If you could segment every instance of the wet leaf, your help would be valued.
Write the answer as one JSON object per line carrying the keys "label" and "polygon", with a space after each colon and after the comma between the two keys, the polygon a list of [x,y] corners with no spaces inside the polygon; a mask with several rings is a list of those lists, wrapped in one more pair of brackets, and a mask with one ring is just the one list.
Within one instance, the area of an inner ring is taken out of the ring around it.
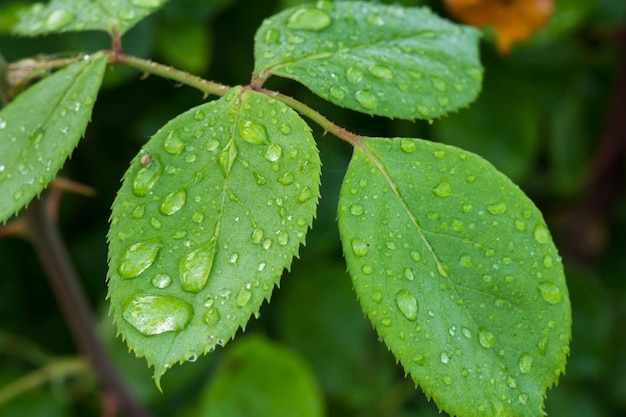
{"label": "wet leaf", "polygon": [[338,217],[344,253],[361,306],[381,337],[424,392],[449,414],[468,416],[541,416],[546,388],[555,383],[564,366],[569,347],[571,320],[570,304],[561,261],[541,214],[519,188],[480,157],[450,146],[407,138],[385,139],[364,139],[356,148],[341,190]]}
{"label": "wet leaf", "polygon": [[109,295],[115,322],[130,348],[154,366],[157,386],[163,373],[176,362],[190,361],[231,339],[240,327],[244,327],[252,314],[257,314],[263,301],[269,298],[284,269],[289,267],[313,219],[319,194],[320,160],[309,128],[297,114],[283,104],[256,92],[235,88],[221,99],[201,105],[178,116],[158,131],[132,162],[113,206],[111,226],[109,233]]}
{"label": "wet leaf", "polygon": [[465,106],[475,99],[480,89],[482,73],[477,51],[478,32],[474,29],[457,25],[443,19],[422,8],[406,8],[366,2],[318,2],[316,6],[306,5],[288,9],[264,21],[255,37],[255,76],[279,75],[299,81],[323,98],[341,106],[365,113],[404,119],[432,119]]}
{"label": "wet leaf", "polygon": [[161,8],[169,0],[119,0],[115,1],[99,0],[52,0],[46,5],[39,3],[35,4],[21,14],[19,21],[13,29],[16,34],[27,36],[32,36],[73,31],[100,30],[121,35],[147,16]]}
{"label": "wet leaf", "polygon": [[0,223],[5,221],[39,194],[56,175],[83,135],[91,114],[95,99],[101,84],[107,60],[106,56],[98,55],[75,63],[42,80],[25,91],[0,111],[0,193],[4,196],[0,200]]}
{"label": "wet leaf", "polygon": [[218,417],[224,416],[235,417],[245,417],[253,415],[279,417],[321,417],[323,413],[322,398],[310,370],[302,359],[294,353],[260,338],[252,338],[237,343],[228,353],[206,391],[199,411],[199,415]]}

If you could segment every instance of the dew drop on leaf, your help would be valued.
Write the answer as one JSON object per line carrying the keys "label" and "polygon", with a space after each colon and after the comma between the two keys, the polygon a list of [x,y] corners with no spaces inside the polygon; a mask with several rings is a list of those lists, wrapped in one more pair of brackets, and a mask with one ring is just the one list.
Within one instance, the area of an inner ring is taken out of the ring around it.
{"label": "dew drop on leaf", "polygon": [[376,65],[369,68],[369,71],[374,77],[382,79],[392,79],[393,77],[393,73],[391,69],[385,66]]}
{"label": "dew drop on leaf", "polygon": [[255,228],[252,232],[251,235],[251,239],[252,243],[259,244],[262,240],[264,236],[264,232],[263,229],[259,228]]}
{"label": "dew drop on leaf", "polygon": [[542,298],[547,302],[551,304],[557,304],[561,302],[563,297],[561,290],[557,286],[552,283],[546,281],[539,284],[537,288],[540,293]]}
{"label": "dew drop on leaf", "polygon": [[439,197],[445,198],[450,196],[451,192],[451,187],[448,181],[447,177],[445,177],[441,179],[441,180],[432,190],[433,194],[434,194]]}
{"label": "dew drop on leaf", "polygon": [[170,276],[166,274],[158,274],[153,277],[151,281],[153,286],[157,288],[162,289],[166,288],[170,285],[172,281]]}
{"label": "dew drop on leaf", "polygon": [[120,260],[118,271],[121,277],[126,279],[135,278],[151,266],[155,261],[161,248],[161,244],[159,240],[155,239],[150,239],[130,245],[125,251]]}
{"label": "dew drop on leaf", "polygon": [[166,215],[171,215],[175,213],[181,209],[185,204],[187,200],[187,194],[185,189],[182,188],[178,190],[167,195],[163,200],[159,208],[160,213]]}
{"label": "dew drop on leaf", "polygon": [[163,167],[158,157],[153,155],[149,163],[138,171],[133,180],[133,191],[135,195],[142,197],[146,195],[154,185],[161,175],[163,170]]}
{"label": "dew drop on leaf", "polygon": [[289,185],[293,183],[295,178],[293,174],[288,172],[283,174],[278,178],[278,180],[279,182],[284,185]]}
{"label": "dew drop on leaf", "polygon": [[413,321],[417,320],[418,310],[418,304],[416,298],[410,291],[406,290],[401,290],[397,292],[395,299],[397,306],[401,312],[408,320]]}
{"label": "dew drop on leaf", "polygon": [[505,204],[504,200],[501,200],[497,202],[492,204],[487,204],[486,208],[488,212],[494,215],[501,214],[505,213],[507,209],[506,202]]}
{"label": "dew drop on leaf", "polygon": [[332,23],[332,19],[326,11],[311,7],[307,7],[296,10],[287,20],[287,27],[291,29],[302,30],[321,30],[327,27]]}
{"label": "dew drop on leaf", "polygon": [[297,200],[299,203],[303,203],[311,199],[312,197],[312,193],[311,189],[307,186],[306,186],[304,187],[303,187],[298,196]]}
{"label": "dew drop on leaf", "polygon": [[269,28],[271,29],[266,30],[263,35],[264,42],[269,45],[272,45],[278,43],[280,36],[280,31],[274,28]]}
{"label": "dew drop on leaf", "polygon": [[268,143],[268,136],[266,128],[262,124],[255,121],[249,120],[245,120],[240,125],[240,134],[243,139],[248,142],[252,144],[259,144]]}
{"label": "dew drop on leaf", "polygon": [[486,349],[490,349],[494,346],[495,342],[495,338],[493,334],[489,331],[486,329],[482,327],[480,327],[478,331],[478,337],[480,345]]}
{"label": "dew drop on leaf", "polygon": [[346,71],[346,78],[349,83],[353,84],[357,84],[361,82],[364,76],[362,71],[356,67],[349,67]]}
{"label": "dew drop on leaf", "polygon": [[235,299],[237,306],[242,307],[246,306],[250,300],[252,296],[252,292],[244,288],[238,293]]}
{"label": "dew drop on leaf", "polygon": [[192,306],[177,297],[169,296],[146,295],[139,295],[127,301],[123,308],[122,317],[140,332],[147,336],[156,335],[172,331],[178,332],[183,330],[189,322],[193,313]]}
{"label": "dew drop on leaf", "polygon": [[358,204],[354,204],[350,206],[350,212],[352,215],[359,216],[363,214],[364,213],[364,209],[362,205]]}
{"label": "dew drop on leaf", "polygon": [[403,152],[408,153],[414,153],[417,148],[417,142],[406,138],[403,138],[400,143],[400,147]]}
{"label": "dew drop on leaf", "polygon": [[172,131],[167,137],[164,142],[163,145],[164,150],[169,153],[175,155],[180,153],[186,146],[176,131]]}
{"label": "dew drop on leaf", "polygon": [[365,109],[369,110],[373,110],[377,107],[378,103],[378,98],[377,100],[376,94],[368,90],[358,90],[355,94],[356,99]]}
{"label": "dew drop on leaf", "polygon": [[46,20],[47,29],[52,31],[60,29],[66,26],[74,20],[75,18],[74,14],[66,10],[57,9],[50,14]]}
{"label": "dew drop on leaf", "polygon": [[540,243],[545,244],[549,243],[551,238],[550,233],[548,229],[545,224],[541,223],[538,223],[535,228],[533,234],[534,238]]}
{"label": "dew drop on leaf", "polygon": [[183,290],[189,292],[197,293],[203,289],[207,281],[213,265],[213,262],[217,249],[215,240],[213,239],[206,245],[187,254],[181,261],[179,267],[180,278]]}
{"label": "dew drop on leaf", "polygon": [[519,368],[521,372],[526,374],[531,372],[533,368],[533,364],[534,360],[532,356],[528,353],[524,353],[520,356],[519,361]]}
{"label": "dew drop on leaf", "polygon": [[281,146],[273,143],[274,144],[270,144],[267,148],[264,156],[268,161],[275,162],[279,160],[282,157],[283,151]]}
{"label": "dew drop on leaf", "polygon": [[211,326],[215,324],[220,320],[220,316],[219,312],[216,308],[212,307],[209,307],[205,312],[203,316],[203,320],[206,325]]}
{"label": "dew drop on leaf", "polygon": [[361,257],[366,256],[369,250],[369,245],[365,242],[360,239],[354,237],[351,241],[351,245],[353,252],[354,253],[356,257]]}

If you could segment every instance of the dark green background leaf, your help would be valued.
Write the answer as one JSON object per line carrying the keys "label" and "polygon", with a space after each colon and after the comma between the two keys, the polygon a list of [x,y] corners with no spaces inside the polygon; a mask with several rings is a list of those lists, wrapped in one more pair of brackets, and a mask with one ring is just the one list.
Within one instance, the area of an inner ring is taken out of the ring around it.
{"label": "dark green background leaf", "polygon": [[108,57],[101,55],[94,55],[71,65],[42,80],[24,92],[0,111],[0,193],[3,197],[0,201],[0,222],[4,222],[41,192],[56,175],[83,135],[91,114],[94,103],[103,78]]}
{"label": "dark green background leaf", "polygon": [[273,74],[297,80],[325,99],[338,105],[365,113],[404,119],[432,119],[465,106],[474,100],[480,90],[482,71],[478,56],[478,32],[471,28],[454,24],[431,13],[428,9],[393,6],[362,2],[318,2],[316,6],[306,5],[286,10],[264,21],[255,37],[255,76]]}
{"label": "dark green background leaf", "polygon": [[362,307],[380,335],[415,381],[442,408],[452,415],[473,416],[541,416],[545,389],[555,383],[559,374],[563,372],[569,347],[571,320],[570,304],[561,261],[541,214],[519,188],[480,157],[453,147],[415,139],[389,139],[367,138],[357,146],[343,184],[339,204],[339,223],[345,257]]}
{"label": "dark green background leaf", "polygon": [[283,104],[256,92],[236,88],[220,99],[194,108],[175,118],[157,132],[131,164],[114,205],[109,236],[110,244],[109,295],[116,324],[130,347],[154,365],[157,384],[164,371],[176,362],[191,361],[231,339],[240,327],[244,327],[252,314],[257,314],[263,301],[269,298],[284,269],[289,267],[313,219],[319,195],[320,160],[309,128],[296,113]]}

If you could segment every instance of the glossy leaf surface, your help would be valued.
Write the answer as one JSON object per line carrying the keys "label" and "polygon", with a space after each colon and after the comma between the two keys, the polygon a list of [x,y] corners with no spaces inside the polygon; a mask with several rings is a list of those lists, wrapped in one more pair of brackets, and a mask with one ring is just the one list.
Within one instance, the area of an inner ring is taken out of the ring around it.
{"label": "glossy leaf surface", "polygon": [[480,90],[482,71],[478,56],[478,32],[474,29],[454,24],[437,16],[424,8],[406,8],[366,2],[319,2],[315,5],[305,5],[286,10],[264,21],[255,38],[255,76],[279,75],[299,81],[320,96],[340,106],[370,114],[407,119],[432,119],[465,106],[474,100]]}
{"label": "glossy leaf surface", "polygon": [[18,24],[14,28],[14,32],[20,35],[29,36],[75,31],[100,30],[121,35],[140,21],[163,6],[167,0],[118,0],[114,1],[102,0],[52,0],[48,4],[36,3],[21,14]]}
{"label": "glossy leaf surface", "polygon": [[94,103],[103,78],[107,60],[106,56],[95,56],[75,63],[49,76],[26,90],[0,111],[0,192],[3,197],[0,201],[0,222],[4,222],[41,192],[56,175],[83,135],[91,114]]}
{"label": "glossy leaf surface", "polygon": [[479,156],[449,146],[407,138],[386,139],[372,138],[363,140],[356,148],[342,187],[338,215],[344,253],[361,306],[381,337],[424,392],[449,414],[463,416],[541,416],[546,388],[554,384],[564,367],[570,339],[571,311],[561,261],[541,214],[519,188]]}
{"label": "glossy leaf surface", "polygon": [[256,92],[235,88],[222,98],[187,111],[171,121],[156,133],[132,163],[113,206],[111,228],[109,234],[109,294],[113,315],[120,332],[134,351],[154,366],[157,385],[164,371],[176,362],[190,361],[231,339],[239,327],[244,327],[252,314],[257,314],[263,301],[269,298],[284,269],[289,267],[313,219],[319,194],[320,160],[309,128],[297,114],[283,104]]}
{"label": "glossy leaf surface", "polygon": [[311,372],[304,361],[294,353],[260,338],[245,339],[231,347],[205,394],[199,411],[201,415],[209,417],[245,417],[253,415],[279,417],[321,417],[323,413],[322,399]]}

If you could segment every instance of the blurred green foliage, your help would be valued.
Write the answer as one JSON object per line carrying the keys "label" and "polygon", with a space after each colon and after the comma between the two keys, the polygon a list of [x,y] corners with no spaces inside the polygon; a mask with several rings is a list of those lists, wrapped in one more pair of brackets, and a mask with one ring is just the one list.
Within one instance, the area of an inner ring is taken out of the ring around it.
{"label": "blurred green foliage", "polygon": [[[455,145],[481,154],[517,182],[544,212],[565,262],[573,310],[573,338],[567,371],[556,388],[549,390],[545,408],[551,417],[614,417],[626,415],[626,249],[625,136],[613,135],[612,112],[626,113],[624,92],[615,81],[626,72],[626,3],[619,0],[560,0],[551,25],[507,56],[498,56],[488,35],[483,43],[482,59],[486,69],[483,93],[472,107],[433,123],[413,123],[375,118],[336,108],[289,80],[269,80],[267,85],[302,100],[339,125],[365,135],[422,137]],[[436,416],[437,410],[402,373],[359,310],[342,257],[335,218],[339,186],[348,164],[351,148],[316,129],[323,164],[322,197],[314,227],[291,272],[284,275],[281,286],[240,338],[190,366],[174,367],[163,380],[164,395],[156,390],[143,360],[134,358],[115,335],[105,298],[106,249],[109,209],[128,163],[143,143],[169,119],[204,100],[199,92],[153,77],[141,81],[136,72],[117,67],[109,69],[87,133],[61,175],[98,189],[95,199],[66,194],[61,204],[59,221],[91,302],[100,317],[102,335],[115,362],[138,398],[158,416],[194,415],[227,397],[214,395],[216,380],[249,344],[261,344],[260,349],[287,349],[305,379],[312,375],[322,397],[326,416]],[[175,66],[229,85],[248,83],[253,68],[252,43],[254,32],[265,17],[301,1],[171,0],[166,7],[128,32],[123,39],[124,52]],[[0,396],[21,377],[77,353],[32,248],[20,239],[0,239]],[[96,381],[88,373],[58,373],[26,393],[0,404],[1,416],[101,416],[101,399]],[[9,29],[25,0],[0,1],[0,51],[9,63],[40,54],[62,54],[68,51],[90,52],[111,47],[106,34],[61,35],[30,39],[9,37]],[[446,14],[440,1],[406,1],[402,4],[429,4],[436,12]],[[264,335],[250,342],[250,335]],[[259,387],[268,383],[260,376]]]}

